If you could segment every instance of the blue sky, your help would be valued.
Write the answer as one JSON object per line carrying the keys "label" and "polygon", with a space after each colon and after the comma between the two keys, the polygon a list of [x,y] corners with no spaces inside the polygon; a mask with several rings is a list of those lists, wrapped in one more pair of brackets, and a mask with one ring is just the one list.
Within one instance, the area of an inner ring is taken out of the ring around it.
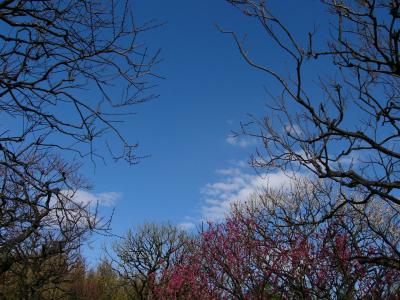
{"label": "blue sky", "polygon": [[[242,59],[232,39],[216,30],[216,24],[225,29],[234,30],[241,34],[248,33],[248,46],[254,56],[275,68],[288,68],[288,62],[284,61],[275,48],[268,44],[263,33],[254,21],[246,18],[223,0],[184,1],[180,0],[137,0],[135,11],[138,22],[155,19],[167,24],[145,34],[143,38],[151,49],[161,48],[163,61],[157,66],[157,73],[165,77],[154,90],[161,97],[136,107],[136,113],[121,126],[121,130],[130,141],[140,141],[139,153],[151,155],[133,167],[122,162],[116,163],[109,160],[106,165],[98,163],[95,168],[89,163],[83,167],[84,174],[94,183],[94,189],[86,197],[97,197],[106,204],[101,207],[101,214],[108,215],[115,208],[112,225],[114,233],[123,235],[127,229],[147,221],[161,222],[167,221],[188,226],[199,222],[203,219],[218,214],[226,208],[224,201],[237,196],[244,197],[256,186],[268,180],[273,184],[280,184],[286,180],[278,174],[272,174],[269,179],[259,178],[246,164],[250,154],[255,150],[256,142],[249,139],[234,140],[229,137],[231,130],[237,130],[241,121],[249,120],[247,114],[262,116],[267,110],[265,104],[268,100],[263,88],[274,89],[273,82],[263,74],[249,67]],[[323,18],[320,1],[270,1],[276,11],[295,33],[306,35],[315,22]],[[94,248],[104,240],[99,237],[95,237]]]}

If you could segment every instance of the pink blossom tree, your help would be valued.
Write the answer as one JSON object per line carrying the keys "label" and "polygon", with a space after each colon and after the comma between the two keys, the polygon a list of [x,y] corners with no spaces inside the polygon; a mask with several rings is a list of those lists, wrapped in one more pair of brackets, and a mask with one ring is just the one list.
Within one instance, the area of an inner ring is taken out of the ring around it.
{"label": "pink blossom tree", "polygon": [[[276,297],[286,299],[347,299],[370,298],[374,299],[395,298],[399,290],[400,274],[397,269],[364,262],[360,258],[375,255],[378,250],[371,241],[375,236],[354,225],[358,222],[354,211],[349,210],[337,217],[330,219],[326,222],[312,225],[294,226],[285,220],[279,206],[273,206],[270,202],[259,201],[235,207],[229,217],[222,223],[208,223],[206,229],[201,231],[196,239],[190,241],[190,245],[173,266],[163,273],[156,293],[165,299],[270,299]],[[287,203],[295,204],[294,194],[286,193]],[[303,211],[303,216],[310,212]],[[298,213],[299,220],[302,215]],[[364,247],[369,243],[369,248]]]}

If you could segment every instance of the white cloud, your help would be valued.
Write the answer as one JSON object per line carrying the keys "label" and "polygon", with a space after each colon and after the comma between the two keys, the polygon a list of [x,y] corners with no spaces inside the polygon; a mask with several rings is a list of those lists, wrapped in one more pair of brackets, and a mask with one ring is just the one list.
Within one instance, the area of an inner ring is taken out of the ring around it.
{"label": "white cloud", "polygon": [[72,200],[78,203],[87,204],[98,204],[98,205],[107,207],[114,206],[117,201],[122,197],[122,193],[116,192],[111,192],[93,193],[86,191],[82,190],[78,190],[74,192],[70,191],[63,191],[63,194],[67,197],[71,195],[72,196]]}
{"label": "white cloud", "polygon": [[242,168],[249,167],[249,163],[245,161],[241,160],[233,160],[231,161],[230,162],[230,163],[240,168]]}
{"label": "white cloud", "polygon": [[289,174],[280,171],[280,172],[265,174],[254,174],[246,173],[237,168],[232,169],[227,169],[217,170],[217,173],[223,177],[217,182],[207,184],[201,191],[204,196],[204,200],[201,206],[201,219],[207,221],[215,221],[222,220],[230,210],[231,206],[234,202],[243,202],[249,199],[255,192],[268,188],[279,188],[290,187],[294,176],[298,177],[303,175],[299,173],[289,175]]}
{"label": "white cloud", "polygon": [[217,174],[222,175],[229,176],[238,175],[242,172],[241,171],[239,168],[227,168],[223,169],[217,169],[216,172]]}
{"label": "white cloud", "polygon": [[245,148],[249,146],[253,146],[257,144],[256,138],[254,138],[247,136],[238,136],[230,135],[226,138],[226,142],[231,145],[236,146],[243,148]]}

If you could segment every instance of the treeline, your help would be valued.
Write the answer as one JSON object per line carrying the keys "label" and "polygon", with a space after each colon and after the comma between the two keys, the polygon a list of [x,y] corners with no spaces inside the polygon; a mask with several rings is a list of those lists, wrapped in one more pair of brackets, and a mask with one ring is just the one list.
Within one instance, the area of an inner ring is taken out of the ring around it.
{"label": "treeline", "polygon": [[[400,292],[400,271],[392,266],[365,261],[364,257],[379,259],[384,253],[388,259],[397,255],[382,247],[381,236],[372,230],[362,214],[350,206],[342,210],[341,214],[320,223],[312,224],[311,219],[315,207],[317,193],[319,202],[324,197],[332,197],[332,191],[322,182],[302,179],[295,182],[291,189],[267,190],[254,196],[245,203],[236,203],[223,222],[202,224],[196,233],[190,234],[168,223],[160,224],[145,224],[127,233],[124,239],[117,241],[104,254],[105,259],[94,269],[88,269],[80,255],[73,257],[54,257],[46,261],[14,266],[1,280],[1,298],[6,299],[397,299]],[[376,207],[369,215],[368,222],[377,225],[390,215],[390,210]],[[396,239],[397,230],[386,234]],[[294,220],[302,224],[307,221],[307,225],[300,226]]]}

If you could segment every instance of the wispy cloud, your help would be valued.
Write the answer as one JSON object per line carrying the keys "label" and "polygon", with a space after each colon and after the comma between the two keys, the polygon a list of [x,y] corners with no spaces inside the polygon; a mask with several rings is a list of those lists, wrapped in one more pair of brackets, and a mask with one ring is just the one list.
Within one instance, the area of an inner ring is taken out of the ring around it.
{"label": "wispy cloud", "polygon": [[241,173],[241,169],[237,167],[235,168],[218,169],[216,171],[217,174],[225,176],[229,176],[240,175]]}
{"label": "wispy cloud", "polygon": [[207,184],[201,191],[204,197],[201,207],[201,219],[205,221],[215,221],[222,220],[230,210],[231,206],[234,202],[243,202],[249,199],[255,193],[267,188],[280,188],[289,187],[292,182],[294,176],[300,177],[302,174],[288,174],[283,172],[279,172],[266,174],[252,174],[244,171],[238,168],[230,168],[217,170],[217,174],[221,175],[221,179],[215,182]]}
{"label": "wispy cloud", "polygon": [[226,138],[226,142],[231,145],[236,146],[243,148],[250,147],[248,146],[253,146],[257,144],[257,142],[256,138],[254,138],[247,136],[242,136],[230,135]]}
{"label": "wispy cloud", "polygon": [[111,192],[93,193],[83,190],[78,190],[74,192],[70,191],[63,191],[63,194],[67,197],[72,197],[72,201],[73,200],[78,203],[87,204],[97,204],[101,206],[107,207],[114,206],[118,200],[122,197],[122,193],[116,192]]}

